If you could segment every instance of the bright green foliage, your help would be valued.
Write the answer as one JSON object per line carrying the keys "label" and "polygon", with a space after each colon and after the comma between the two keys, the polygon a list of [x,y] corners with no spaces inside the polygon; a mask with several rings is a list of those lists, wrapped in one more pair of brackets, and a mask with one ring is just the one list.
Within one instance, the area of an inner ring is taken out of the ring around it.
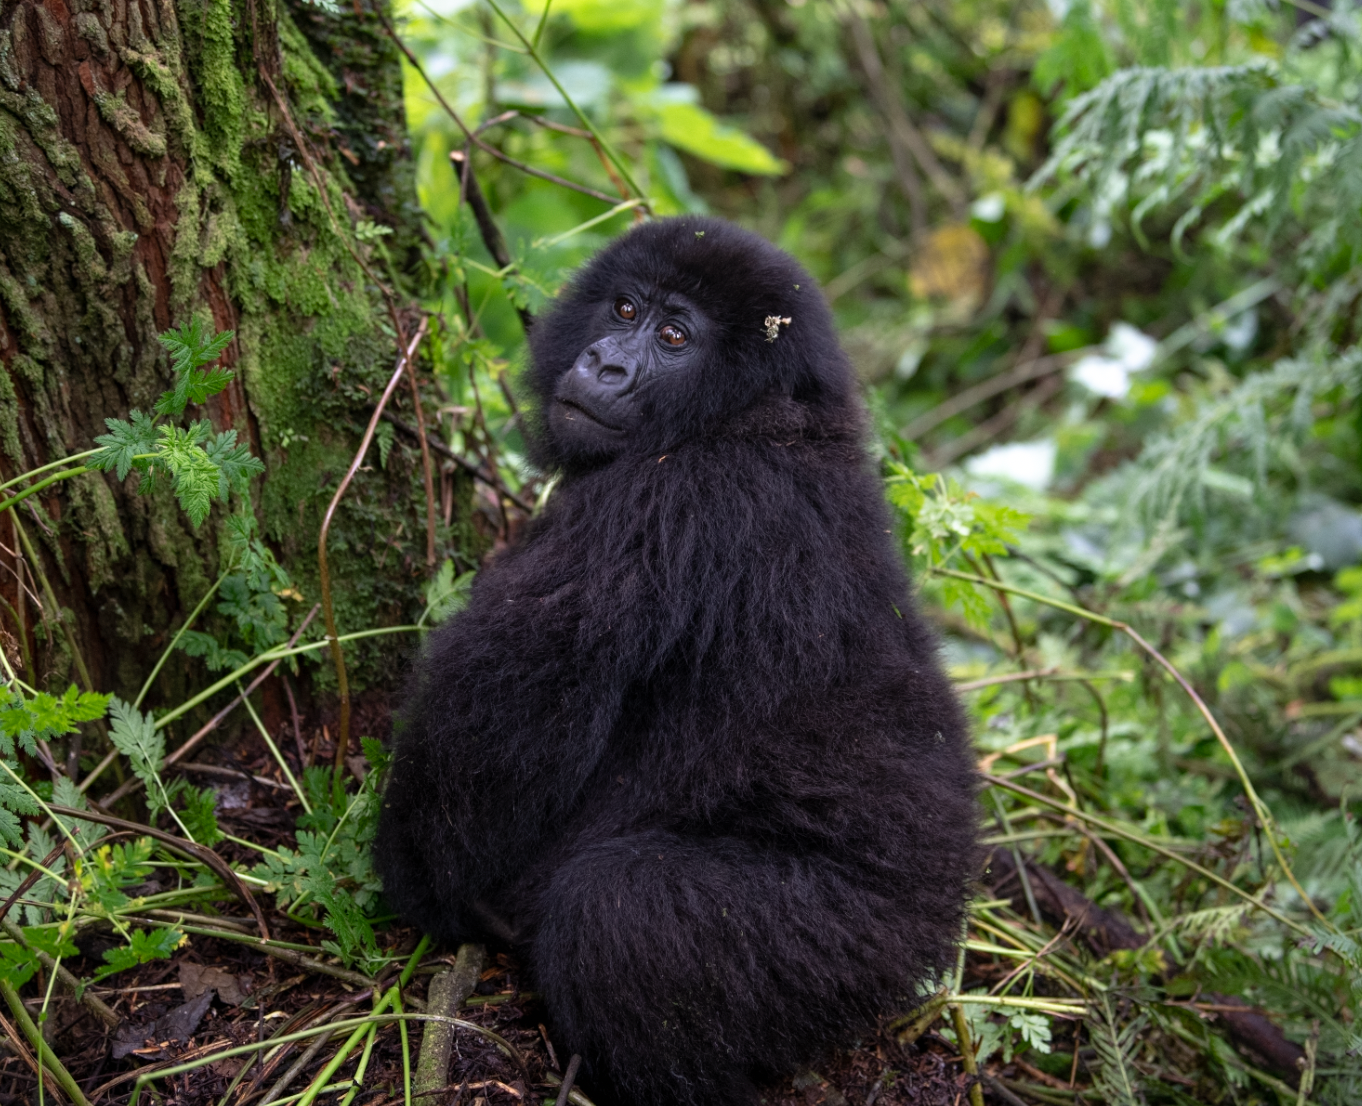
{"label": "bright green foliage", "polygon": [[312,813],[299,818],[295,849],[281,847],[255,867],[253,874],[266,881],[266,890],[276,895],[280,909],[297,911],[311,901],[321,908],[324,922],[337,939],[322,944],[347,964],[374,971],[385,962],[379,952],[370,918],[378,912],[381,883],[373,868],[369,849],[377,829],[380,805],[378,788],[389,758],[379,741],[365,737],[361,743],[370,769],[356,793],[348,794],[338,790],[330,770],[317,765],[305,771],[303,785],[312,806]]}
{"label": "bright green foliage", "polygon": [[125,892],[126,888],[142,883],[153,872],[149,862],[153,851],[152,838],[144,837],[125,844],[119,843],[99,847],[86,857],[79,870],[82,886],[91,901],[106,911],[113,911],[127,905],[130,900]]}
{"label": "bright green foliage", "polygon": [[175,377],[175,387],[162,395],[154,406],[158,415],[175,416],[181,415],[188,404],[202,404],[208,397],[224,390],[232,378],[232,372],[214,364],[235,337],[234,331],[225,331],[213,334],[203,324],[197,315],[189,323],[178,330],[171,329],[160,335],[159,340],[171,355],[171,369]]}
{"label": "bright green foliage", "polygon": [[[215,499],[226,502],[232,488],[244,494],[250,478],[263,472],[264,464],[252,456],[246,446],[237,442],[235,429],[216,433],[207,419],[191,422],[187,427],[162,424],[134,409],[127,420],[105,418],[109,433],[95,438],[101,448],[90,461],[89,468],[114,472],[121,481],[134,469],[142,474],[139,492],[151,490],[158,476],[168,477],[182,508],[196,527],[204,521]],[[227,387],[233,374],[222,367],[203,368],[215,362],[235,335],[230,331],[209,335],[197,318],[181,330],[164,332],[159,338],[171,353],[176,386],[163,394],[154,406],[158,416],[179,416],[189,403],[199,404]]]}
{"label": "bright green foliage", "polygon": [[168,959],[185,939],[183,933],[171,926],[149,930],[134,929],[129,935],[128,944],[107,950],[103,955],[106,964],[95,971],[93,979],[101,980],[113,974],[159,959]]}
{"label": "bright green foliage", "polygon": [[114,696],[110,701],[109,712],[112,723],[109,732],[111,741],[119,752],[126,757],[134,773],[144,783],[153,813],[169,806],[169,797],[159,775],[160,765],[165,755],[165,736],[155,729],[153,718]]}
{"label": "bright green foliage", "polygon": [[79,953],[71,938],[71,933],[64,927],[37,928],[33,927],[23,927],[25,946],[12,941],[0,944],[0,977],[17,988],[33,977],[42,966],[38,953],[45,953],[52,957],[72,957]]}
{"label": "bright green foliage", "polygon": [[13,758],[16,745],[30,755],[37,755],[36,741],[53,739],[76,731],[78,723],[93,721],[104,716],[110,697],[91,692],[81,692],[72,684],[60,698],[41,691],[28,697],[16,688],[0,688],[0,754]]}
{"label": "bright green foliage", "polygon": [[438,625],[459,612],[467,605],[474,573],[470,571],[457,574],[454,563],[451,559],[446,559],[435,576],[425,588],[426,609],[421,618],[420,624]]}

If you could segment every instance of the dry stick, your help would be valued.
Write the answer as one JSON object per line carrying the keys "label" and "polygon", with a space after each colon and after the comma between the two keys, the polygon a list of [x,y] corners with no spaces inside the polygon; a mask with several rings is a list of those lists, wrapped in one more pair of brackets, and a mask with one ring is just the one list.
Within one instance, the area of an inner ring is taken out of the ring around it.
{"label": "dry stick", "polygon": [[610,204],[615,204],[615,197],[554,175],[513,158],[480,139],[478,131],[470,128],[446,99],[424,70],[419,61],[382,14],[378,13],[385,26],[386,31],[430,90],[439,104],[469,141],[476,145],[485,152],[517,170]]}
{"label": "dry stick", "polygon": [[1207,705],[1192,685],[1166,657],[1127,623],[1098,614],[1087,609],[998,581],[937,566],[931,572],[1018,595],[1123,633],[1170,675],[1193,703],[1230,759],[1239,780],[1258,820],[1265,830],[1276,860],[1288,880],[1317,920],[1332,932],[1337,932],[1337,927],[1323,915],[1301,886],[1282,852],[1274,831],[1272,815],[1258,794],[1232,744]]}
{"label": "dry stick", "polygon": [[0,992],[9,1006],[20,1029],[36,1053],[41,1063],[50,1071],[65,1094],[78,1106],[89,1106],[89,1103],[78,1084],[47,1045],[24,1005],[16,989],[7,979],[0,978]]}
{"label": "dry stick", "polygon": [[[161,771],[175,764],[210,733],[272,674],[284,658],[280,658],[271,662],[247,687],[189,738],[164,758],[159,767]],[[99,802],[106,807],[142,785],[142,781],[136,777],[131,777]],[[91,772],[81,784],[79,790],[85,791],[88,787],[119,754],[115,748]],[[320,610],[321,604],[315,604],[288,642],[287,647],[292,649]]]}
{"label": "dry stick", "polygon": [[43,870],[49,867],[65,850],[67,843],[64,839],[39,864],[31,869],[28,875],[0,907],[0,921],[4,920],[10,908],[45,874]]}
{"label": "dry stick", "polygon": [[110,1028],[117,1028],[121,1023],[121,1018],[99,998],[87,990],[82,993],[80,980],[45,951],[33,948],[26,939],[22,929],[8,918],[0,918],[0,926],[8,936],[22,947],[34,953],[39,961],[74,995],[78,995],[82,1004]]}
{"label": "dry stick", "polygon": [[564,1075],[555,1106],[567,1106],[572,1089],[582,1061],[581,1055],[574,1053],[571,1057]]}
{"label": "dry stick", "polygon": [[[451,1018],[476,987],[485,955],[485,948],[482,944],[463,943],[458,950],[454,966],[433,976],[429,984],[426,1013]],[[416,1093],[425,1094],[443,1086],[446,1082],[455,1027],[443,1022],[427,1022],[423,1030],[414,1083]]]}
{"label": "dry stick", "polygon": [[299,760],[299,770],[302,771],[306,765],[306,749],[302,734],[301,720],[290,680],[285,676],[280,678],[284,686],[290,709],[297,753]]}
{"label": "dry stick", "polygon": [[[431,439],[430,448],[452,462],[458,467],[499,494],[503,495],[526,513],[532,513],[534,508],[532,504],[516,493],[506,488],[496,479],[475,463],[457,453],[438,439]],[[381,417],[400,431],[413,437],[417,434],[416,429],[389,411],[384,410]]]}
{"label": "dry stick", "polygon": [[423,317],[417,331],[399,359],[396,369],[385,388],[365,431],[358,449],[345,475],[332,498],[323,519],[318,538],[318,555],[323,609],[332,659],[337,675],[341,711],[336,760],[338,766],[342,765],[349,746],[351,705],[346,668],[337,628],[331,594],[331,585],[326,546],[330,525],[340,501],[361,464],[374,435],[381,414],[427,330],[428,318]]}
{"label": "dry stick", "polygon": [[1306,927],[1264,903],[1226,878],[1149,838],[1128,830],[1117,824],[1076,809],[1015,782],[985,773],[980,773],[980,777],[987,784],[1004,788],[1029,801],[1051,808],[1079,821],[1085,822],[1104,833],[1129,841],[1177,863],[1240,898],[1253,907],[1262,911],[1279,923],[1307,938],[1314,939],[1315,935]]}
{"label": "dry stick", "polygon": [[1043,380],[1032,390],[1016,402],[1007,405],[997,413],[959,437],[951,440],[930,455],[930,464],[937,469],[943,468],[983,444],[996,438],[1024,415],[1051,399],[1063,384],[1063,379],[1052,376]]}

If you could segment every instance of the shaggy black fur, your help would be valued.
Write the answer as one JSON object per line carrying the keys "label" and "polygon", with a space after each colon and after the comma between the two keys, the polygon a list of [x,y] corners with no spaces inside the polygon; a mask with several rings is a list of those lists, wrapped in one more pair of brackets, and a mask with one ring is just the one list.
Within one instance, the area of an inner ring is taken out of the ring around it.
{"label": "shaggy black fur", "polygon": [[[717,220],[690,217],[643,224],[596,256],[535,326],[529,384],[538,401],[537,460],[565,475],[527,537],[479,574],[468,609],[430,638],[403,718],[376,851],[388,899],[405,917],[439,939],[513,941],[522,951],[562,1049],[585,1056],[584,1090],[599,1099],[647,1106],[753,1104],[757,1087],[870,1027],[878,1016],[911,1007],[918,986],[952,960],[976,844],[975,786],[965,725],[928,630],[915,612],[876,474],[868,459],[853,376],[815,283],[793,260],[757,237]],[[709,319],[694,371],[642,382],[643,423],[613,458],[582,460],[542,420],[556,383],[600,332],[603,309],[625,291],[650,296],[665,290],[685,294]],[[763,321],[771,314],[793,320],[768,342]]]}

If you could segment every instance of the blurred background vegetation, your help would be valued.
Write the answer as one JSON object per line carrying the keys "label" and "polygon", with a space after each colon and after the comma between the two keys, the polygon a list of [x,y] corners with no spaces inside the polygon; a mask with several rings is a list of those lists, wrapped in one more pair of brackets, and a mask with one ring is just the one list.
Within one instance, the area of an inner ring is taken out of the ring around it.
{"label": "blurred background vegetation", "polygon": [[[534,311],[576,265],[643,213],[715,212],[755,229],[795,254],[822,282],[865,388],[904,537],[957,677],[969,683],[981,750],[1069,808],[1107,811],[1126,831],[1099,848],[1088,824],[995,786],[984,800],[1013,856],[1065,871],[1089,899],[1140,920],[1149,945],[1064,952],[1107,1016],[1089,1017],[1090,1101],[1362,1101],[1361,865],[1349,802],[1362,776],[1362,533],[1356,308],[1362,271],[1362,19],[1356,6],[1295,0],[568,0],[486,3],[415,0],[404,8],[408,111],[428,227],[442,432],[454,451],[484,457],[525,500],[544,490],[524,463],[513,398],[525,343],[517,309]],[[980,1062],[1020,1056],[1055,1083],[1008,1084],[1027,1101],[1070,1101],[1080,1042],[1071,1023],[1031,1026],[1021,1007],[969,1006]],[[1219,1018],[1211,991],[1263,1003],[1294,1044],[1271,1058]],[[1051,938],[1028,883],[1028,910],[979,917],[1032,955]],[[459,169],[468,161],[506,250],[489,254]],[[1013,996],[1063,994],[1040,957],[1001,988]],[[504,541],[516,523],[483,491],[486,541]],[[1157,658],[1173,664],[1223,725],[1223,742]],[[1246,890],[1240,898],[1167,856],[1191,858]],[[1054,602],[1136,627],[1153,654],[1123,633]],[[981,987],[1008,974],[973,968]]]}

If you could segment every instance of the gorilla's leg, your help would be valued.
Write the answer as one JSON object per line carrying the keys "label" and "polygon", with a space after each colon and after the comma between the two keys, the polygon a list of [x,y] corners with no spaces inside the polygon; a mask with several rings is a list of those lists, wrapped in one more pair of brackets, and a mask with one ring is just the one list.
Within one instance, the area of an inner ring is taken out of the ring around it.
{"label": "gorilla's leg", "polygon": [[[541,899],[542,919],[530,950],[533,974],[564,1046],[583,1055],[591,1067],[586,1091],[596,1096],[612,1083],[617,1102],[635,1106],[718,1106],[756,1102],[755,1084],[813,1058],[819,1043],[869,1026],[886,1003],[905,994],[946,953],[957,922],[961,888],[921,888],[921,899],[903,887],[904,873],[872,872],[808,856],[790,857],[734,839],[695,839],[651,830],[586,846],[554,874]],[[897,887],[896,903],[876,890]]]}

